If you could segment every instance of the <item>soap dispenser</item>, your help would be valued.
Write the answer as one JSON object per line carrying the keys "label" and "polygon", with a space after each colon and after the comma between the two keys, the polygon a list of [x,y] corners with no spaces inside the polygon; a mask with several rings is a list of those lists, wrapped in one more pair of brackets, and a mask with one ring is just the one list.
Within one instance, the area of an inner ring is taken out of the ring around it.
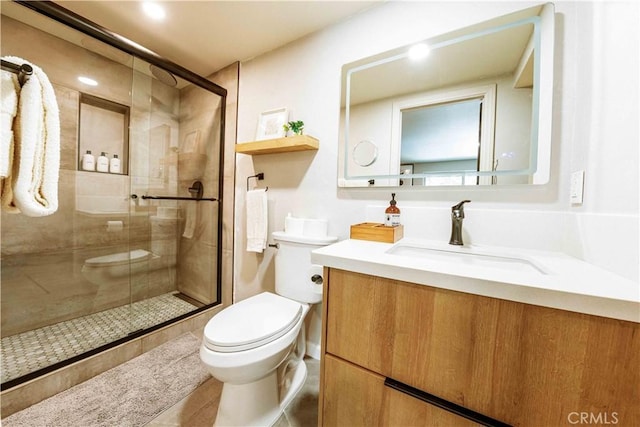
{"label": "soap dispenser", "polygon": [[108,172],[109,170],[109,160],[106,155],[106,152],[102,152],[100,156],[97,159],[96,166],[96,170],[99,172]]}
{"label": "soap dispenser", "polygon": [[81,165],[83,170],[90,171],[95,171],[95,157],[91,154],[91,150],[86,150],[86,154],[83,155]]}
{"label": "soap dispenser", "polygon": [[385,226],[396,226],[400,225],[400,209],[396,206],[395,193],[392,193],[392,198],[389,206],[385,211]]}
{"label": "soap dispenser", "polygon": [[119,174],[121,170],[120,165],[120,159],[119,159],[117,154],[114,154],[112,159],[110,159],[109,168],[109,172]]}

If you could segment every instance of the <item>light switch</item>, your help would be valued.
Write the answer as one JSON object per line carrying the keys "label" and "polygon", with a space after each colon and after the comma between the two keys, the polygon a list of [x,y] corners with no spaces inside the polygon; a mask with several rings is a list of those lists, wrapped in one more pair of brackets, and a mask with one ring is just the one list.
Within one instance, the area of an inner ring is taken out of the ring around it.
{"label": "light switch", "polygon": [[584,177],[585,173],[583,169],[582,170],[571,173],[570,197],[570,202],[573,204],[583,204],[584,181]]}

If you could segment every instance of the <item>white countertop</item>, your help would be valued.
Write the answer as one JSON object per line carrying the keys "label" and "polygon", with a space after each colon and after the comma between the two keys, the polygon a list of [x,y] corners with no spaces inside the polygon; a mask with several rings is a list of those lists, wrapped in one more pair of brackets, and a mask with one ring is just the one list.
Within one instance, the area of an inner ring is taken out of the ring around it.
{"label": "white countertop", "polygon": [[356,240],[345,240],[313,251],[311,257],[312,263],[339,269],[397,280],[479,295],[640,323],[640,288],[639,284],[583,261],[561,253],[474,245],[457,248],[441,242],[422,240],[413,240],[404,238],[395,245],[416,245],[442,250],[451,250],[520,258],[538,267],[520,271],[454,262],[387,253],[395,244]]}

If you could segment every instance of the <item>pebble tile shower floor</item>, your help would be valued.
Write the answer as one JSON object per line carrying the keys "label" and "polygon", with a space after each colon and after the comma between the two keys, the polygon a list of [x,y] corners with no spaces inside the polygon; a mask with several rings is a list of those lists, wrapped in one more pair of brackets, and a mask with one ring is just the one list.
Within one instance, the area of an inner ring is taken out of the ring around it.
{"label": "pebble tile shower floor", "polygon": [[158,324],[194,310],[195,306],[180,298],[173,292],[142,301],[74,319],[4,338],[0,342],[1,354],[1,379],[2,383],[75,356],[121,338],[132,332]]}

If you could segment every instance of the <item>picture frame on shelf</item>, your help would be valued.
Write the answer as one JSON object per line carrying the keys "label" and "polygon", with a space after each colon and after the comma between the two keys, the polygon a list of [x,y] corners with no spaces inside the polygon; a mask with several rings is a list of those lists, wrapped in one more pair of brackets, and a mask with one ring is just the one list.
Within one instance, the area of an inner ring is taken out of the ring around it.
{"label": "picture frame on shelf", "polygon": [[285,136],[283,125],[288,122],[288,110],[285,108],[281,108],[262,112],[260,115],[256,135],[256,141],[280,138]]}

